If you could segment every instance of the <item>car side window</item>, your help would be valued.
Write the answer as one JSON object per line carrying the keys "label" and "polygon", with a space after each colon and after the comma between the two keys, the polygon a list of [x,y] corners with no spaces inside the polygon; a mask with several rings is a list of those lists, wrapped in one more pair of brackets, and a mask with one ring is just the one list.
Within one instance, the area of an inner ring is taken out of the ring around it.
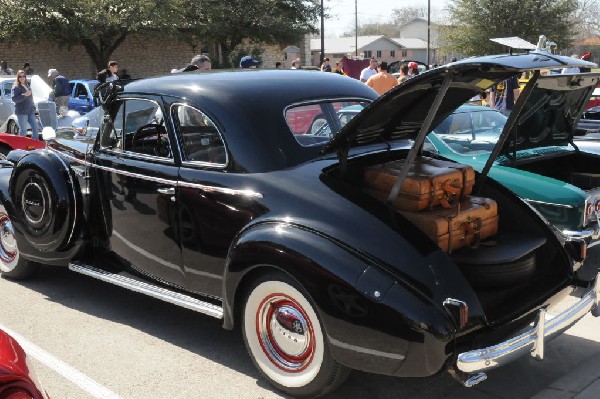
{"label": "car side window", "polygon": [[101,142],[103,146],[132,153],[164,158],[172,158],[171,147],[161,107],[155,101],[136,99],[119,101],[114,118],[107,123],[105,119]]}
{"label": "car side window", "polygon": [[185,161],[206,163],[217,166],[223,166],[227,164],[227,155],[224,143],[215,125],[207,115],[200,111],[190,106],[182,104],[174,104],[171,111],[174,123],[179,133],[182,138]]}
{"label": "car side window", "polygon": [[82,84],[78,84],[77,83],[75,96],[78,97],[82,95],[87,97],[87,91],[84,85]]}

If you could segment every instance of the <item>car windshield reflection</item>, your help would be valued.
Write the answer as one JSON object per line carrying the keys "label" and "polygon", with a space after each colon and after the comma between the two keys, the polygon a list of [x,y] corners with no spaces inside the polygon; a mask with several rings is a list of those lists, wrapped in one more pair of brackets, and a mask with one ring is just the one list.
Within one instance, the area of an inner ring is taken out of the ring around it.
{"label": "car windshield reflection", "polygon": [[477,109],[476,111],[460,112],[460,108],[459,111],[452,114],[439,124],[433,131],[438,138],[455,153],[466,155],[475,155],[492,151],[503,129],[507,119],[503,114],[493,109],[485,110]]}

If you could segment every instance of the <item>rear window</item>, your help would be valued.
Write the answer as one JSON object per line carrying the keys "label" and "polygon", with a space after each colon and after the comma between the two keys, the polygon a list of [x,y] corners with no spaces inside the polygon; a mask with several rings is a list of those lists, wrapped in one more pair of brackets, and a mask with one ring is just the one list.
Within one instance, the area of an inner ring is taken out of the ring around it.
{"label": "rear window", "polygon": [[361,101],[325,101],[316,103],[305,104],[289,107],[285,112],[285,118],[288,126],[299,144],[306,146],[310,146],[322,144],[327,142],[347,123],[363,109],[367,104],[367,102]]}

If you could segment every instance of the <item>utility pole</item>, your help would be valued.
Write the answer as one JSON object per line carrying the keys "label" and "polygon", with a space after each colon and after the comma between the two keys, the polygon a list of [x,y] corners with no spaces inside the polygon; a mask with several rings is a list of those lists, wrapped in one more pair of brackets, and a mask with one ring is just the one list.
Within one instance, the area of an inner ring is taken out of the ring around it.
{"label": "utility pole", "polygon": [[355,0],[355,56],[358,56],[358,38],[357,40],[358,34],[358,26],[357,7],[357,0]]}
{"label": "utility pole", "polygon": [[427,54],[426,58],[427,68],[429,68],[430,62],[430,21],[431,7],[430,0],[428,0],[428,4],[427,25]]}
{"label": "utility pole", "polygon": [[321,0],[321,11],[320,15],[321,19],[321,45],[320,64],[318,65],[322,65],[324,57],[325,57],[325,46],[324,41],[325,43],[324,32],[324,0]]}

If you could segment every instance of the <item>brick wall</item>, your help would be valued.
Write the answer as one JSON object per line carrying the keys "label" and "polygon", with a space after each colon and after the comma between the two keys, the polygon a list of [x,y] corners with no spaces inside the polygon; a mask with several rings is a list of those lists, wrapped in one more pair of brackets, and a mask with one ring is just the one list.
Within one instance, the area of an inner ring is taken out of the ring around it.
{"label": "brick wall", "polygon": [[[0,60],[5,60],[15,73],[22,68],[24,62],[29,62],[36,73],[46,78],[48,69],[55,68],[69,79],[84,78],[88,79],[95,78],[97,72],[95,67],[82,45],[78,45],[70,47],[64,46],[60,47],[56,44],[42,41],[38,43],[11,45],[5,42],[0,44]],[[146,38],[135,36],[127,39],[116,50],[111,57],[119,63],[120,70],[127,69],[129,74],[135,78],[151,76],[159,74],[169,73],[172,68],[180,68],[188,64],[194,54],[192,47],[188,43],[172,38]]]}
{"label": "brick wall", "polygon": [[[125,40],[112,55],[111,59],[118,62],[120,70],[126,69],[133,78],[139,78],[169,73],[173,68],[181,68],[187,65],[195,54],[194,50],[190,44],[172,37],[161,38],[157,37],[146,38],[138,36],[132,36]],[[0,43],[0,60],[5,60],[15,73],[22,68],[24,62],[29,62],[36,73],[46,79],[48,69],[55,68],[62,74],[70,79],[82,78],[87,79],[95,78],[97,72],[95,67],[82,45],[78,45],[70,47],[64,46],[60,47],[53,43],[43,41],[38,43],[11,45],[7,43]],[[284,60],[283,48],[276,45],[263,45],[262,64],[260,68],[271,69],[275,68],[275,62]]]}

